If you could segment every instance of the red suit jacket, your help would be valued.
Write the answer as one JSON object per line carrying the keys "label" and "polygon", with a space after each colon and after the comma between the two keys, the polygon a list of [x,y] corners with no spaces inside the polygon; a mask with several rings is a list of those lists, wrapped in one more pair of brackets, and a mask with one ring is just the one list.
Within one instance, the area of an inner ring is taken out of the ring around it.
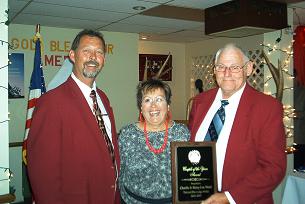
{"label": "red suit jacket", "polygon": [[[108,204],[119,203],[119,192],[115,190],[114,186],[115,182],[115,172],[112,166],[112,160],[95,118],[88,104],[81,91],[73,79],[69,77],[66,82],[57,88],[41,96],[38,100],[33,116],[31,127],[28,138],[28,151],[27,155],[28,161],[28,170],[30,182],[36,202],[38,204]],[[101,90],[97,90],[100,97],[110,118],[112,130],[112,139],[116,156],[116,160],[119,170],[119,154],[115,124],[113,112],[107,97]]]}
{"label": "red suit jacket", "polygon": [[[261,204],[268,204],[273,203],[272,192],[281,181],[285,175],[286,167],[286,156],[285,152],[286,141],[283,123],[283,115],[282,104],[271,96],[268,96],[255,90],[247,84],[241,97],[229,138],[224,163],[222,181],[222,191],[229,191],[233,198],[237,204],[248,204],[252,203]],[[215,98],[218,88],[200,94],[195,97],[189,119],[189,126],[191,133],[191,140],[194,141],[197,132],[203,120]]]}

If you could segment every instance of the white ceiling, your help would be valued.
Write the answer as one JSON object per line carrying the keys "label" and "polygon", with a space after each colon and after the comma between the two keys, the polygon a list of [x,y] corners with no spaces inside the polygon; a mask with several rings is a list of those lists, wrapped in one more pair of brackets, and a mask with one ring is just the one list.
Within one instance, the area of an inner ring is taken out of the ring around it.
{"label": "white ceiling", "polygon": [[[204,22],[166,18],[143,15],[139,14],[146,10],[162,5],[176,6],[203,10],[209,7],[229,1],[230,0],[51,0],[9,0],[9,19],[10,23],[36,25],[57,27],[72,28],[80,28],[78,29],[89,28],[104,31],[113,31],[122,32],[139,33],[140,37],[144,35],[149,37],[149,40],[156,41],[179,42],[193,42],[208,39],[213,37],[204,35]],[[287,4],[289,7],[294,8],[294,24],[301,24],[305,25],[305,1],[291,0],[280,0],[283,2],[300,2]],[[145,10],[137,11],[132,8],[136,6],[144,6]]]}

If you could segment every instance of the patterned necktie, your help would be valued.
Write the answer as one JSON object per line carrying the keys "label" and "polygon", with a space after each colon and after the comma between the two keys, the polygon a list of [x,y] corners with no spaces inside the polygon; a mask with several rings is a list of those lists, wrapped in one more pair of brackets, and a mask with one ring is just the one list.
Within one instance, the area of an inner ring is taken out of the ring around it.
{"label": "patterned necktie", "polygon": [[225,111],[224,107],[229,104],[228,100],[221,100],[221,106],[217,111],[214,116],[212,121],[211,122],[209,127],[205,138],[204,141],[217,141],[219,135],[223,126],[225,119]]}
{"label": "patterned necktie", "polygon": [[118,175],[117,166],[115,158],[114,151],[112,144],[108,135],[106,129],[103,118],[102,119],[102,114],[97,102],[96,93],[93,89],[90,94],[91,99],[92,97],[93,103],[93,111],[102,134],[104,138],[109,152],[113,163],[113,165],[115,169],[116,176],[116,180],[117,182]]}

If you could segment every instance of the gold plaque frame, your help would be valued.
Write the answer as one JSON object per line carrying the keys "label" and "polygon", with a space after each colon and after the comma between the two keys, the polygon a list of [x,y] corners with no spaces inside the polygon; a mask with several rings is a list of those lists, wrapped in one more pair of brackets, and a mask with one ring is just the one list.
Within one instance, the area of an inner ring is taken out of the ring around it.
{"label": "gold plaque frame", "polygon": [[207,199],[211,195],[217,192],[217,184],[216,161],[216,146],[215,142],[171,142],[172,181],[173,204],[199,204],[203,200]]}

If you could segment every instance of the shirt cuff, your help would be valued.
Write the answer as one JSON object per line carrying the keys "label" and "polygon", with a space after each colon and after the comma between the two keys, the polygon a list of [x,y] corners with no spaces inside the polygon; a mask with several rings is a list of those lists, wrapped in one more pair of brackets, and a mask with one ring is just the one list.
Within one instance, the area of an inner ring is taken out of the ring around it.
{"label": "shirt cuff", "polygon": [[224,192],[226,196],[229,201],[230,204],[236,204],[236,203],[231,195],[228,191],[226,191]]}

